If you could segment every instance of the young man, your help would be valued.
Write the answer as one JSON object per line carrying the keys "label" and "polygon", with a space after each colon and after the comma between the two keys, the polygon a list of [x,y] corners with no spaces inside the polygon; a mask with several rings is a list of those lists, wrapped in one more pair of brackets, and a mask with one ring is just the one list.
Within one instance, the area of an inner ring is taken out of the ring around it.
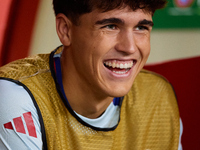
{"label": "young man", "polygon": [[180,133],[179,114],[176,99],[173,91],[169,83],[160,76],[142,69],[147,59],[150,52],[150,34],[153,25],[152,16],[155,10],[164,7],[166,1],[162,0],[147,1],[143,0],[138,1],[128,0],[124,1],[120,0],[108,1],[110,0],[53,0],[56,17],[56,27],[58,35],[63,46],[59,47],[50,54],[42,55],[31,57],[8,64],[0,69],[0,99],[1,103],[0,114],[0,149],[7,149],[102,149],[134,149],[138,150],[157,149],[176,150],[181,147],[179,143]]}

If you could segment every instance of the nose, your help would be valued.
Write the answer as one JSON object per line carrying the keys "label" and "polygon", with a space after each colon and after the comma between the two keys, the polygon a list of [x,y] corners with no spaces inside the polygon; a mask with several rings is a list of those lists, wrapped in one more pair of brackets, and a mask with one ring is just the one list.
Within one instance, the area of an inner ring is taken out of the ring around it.
{"label": "nose", "polygon": [[123,33],[122,31],[120,35],[119,33],[118,40],[118,41],[115,47],[117,51],[124,52],[122,53],[130,54],[134,53],[137,49],[136,41],[134,35],[133,31],[123,31]]}

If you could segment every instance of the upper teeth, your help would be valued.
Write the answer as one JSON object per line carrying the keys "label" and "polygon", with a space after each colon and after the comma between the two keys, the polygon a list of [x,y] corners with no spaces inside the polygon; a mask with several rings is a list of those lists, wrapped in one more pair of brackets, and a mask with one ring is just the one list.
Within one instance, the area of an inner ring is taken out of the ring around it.
{"label": "upper teeth", "polygon": [[133,61],[127,62],[113,61],[107,61],[103,63],[105,64],[105,65],[113,68],[117,68],[124,69],[131,68],[133,65]]}

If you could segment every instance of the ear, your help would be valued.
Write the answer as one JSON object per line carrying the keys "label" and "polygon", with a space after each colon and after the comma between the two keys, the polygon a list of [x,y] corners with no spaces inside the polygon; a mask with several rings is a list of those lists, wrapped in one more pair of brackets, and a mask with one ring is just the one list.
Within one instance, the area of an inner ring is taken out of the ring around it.
{"label": "ear", "polygon": [[69,46],[71,43],[70,31],[72,23],[64,14],[61,13],[57,15],[56,18],[56,28],[58,36],[61,42],[64,46]]}

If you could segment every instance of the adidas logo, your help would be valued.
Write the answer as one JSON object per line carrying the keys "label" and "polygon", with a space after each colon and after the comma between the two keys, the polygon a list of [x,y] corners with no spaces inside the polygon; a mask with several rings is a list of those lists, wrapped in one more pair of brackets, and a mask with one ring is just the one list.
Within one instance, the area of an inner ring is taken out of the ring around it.
{"label": "adidas logo", "polygon": [[[23,113],[23,118],[21,117],[14,118],[13,121],[14,124],[13,124],[10,122],[4,124],[4,128],[7,129],[16,130],[14,131],[21,133],[26,134],[26,132],[25,128],[26,126],[29,136],[31,136],[37,138],[36,130],[35,127],[31,113],[32,112],[26,112],[28,113]],[[22,118],[23,120],[24,118],[25,123],[24,125]],[[14,128],[15,126],[15,129]]]}

